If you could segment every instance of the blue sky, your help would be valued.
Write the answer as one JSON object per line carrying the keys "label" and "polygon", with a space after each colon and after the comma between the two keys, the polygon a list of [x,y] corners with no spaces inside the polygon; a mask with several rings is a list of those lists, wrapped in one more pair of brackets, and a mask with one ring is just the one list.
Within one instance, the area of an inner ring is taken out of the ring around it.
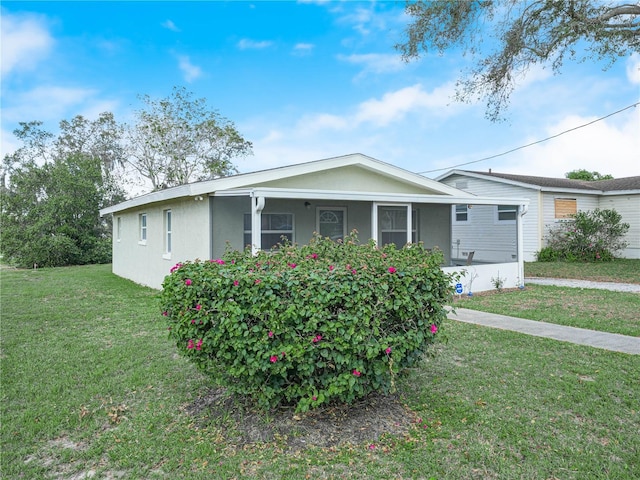
{"label": "blue sky", "polygon": [[[606,71],[600,63],[567,63],[558,77],[539,67],[528,72],[513,95],[506,122],[492,123],[485,119],[484,104],[460,104],[451,100],[456,79],[469,61],[454,51],[443,56],[431,55],[405,65],[392,46],[402,40],[402,32],[408,21],[403,12],[403,2],[261,2],[31,2],[3,1],[1,9],[2,71],[1,106],[2,156],[20,146],[11,133],[21,121],[41,120],[54,132],[59,121],[80,114],[92,119],[104,111],[112,111],[120,122],[131,122],[132,112],[141,106],[137,95],[147,94],[157,99],[168,96],[174,86],[183,86],[234,123],[243,136],[254,143],[254,155],[235,162],[241,173],[358,152],[433,178],[458,165],[495,155],[580,126],[640,101],[640,55],[622,59]],[[572,170],[584,168],[619,177],[640,175],[640,106],[540,144],[459,168],[559,177]]]}

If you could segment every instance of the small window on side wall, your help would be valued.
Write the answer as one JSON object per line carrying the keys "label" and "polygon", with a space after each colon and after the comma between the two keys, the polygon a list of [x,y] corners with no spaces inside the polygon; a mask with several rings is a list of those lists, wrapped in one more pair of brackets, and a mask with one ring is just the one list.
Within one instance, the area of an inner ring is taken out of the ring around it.
{"label": "small window on side wall", "polygon": [[517,210],[517,206],[511,205],[497,205],[497,222],[507,222],[511,223],[516,221]]}
{"label": "small window on side wall", "polygon": [[147,214],[145,213],[141,213],[143,214],[139,214],[139,244],[146,244],[147,240]]}
{"label": "small window on side wall", "polygon": [[118,216],[117,218],[116,225],[116,239],[119,243],[121,241],[122,225],[122,217]]}
{"label": "small window on side wall", "polygon": [[164,223],[164,253],[163,257],[169,259],[171,258],[172,244],[172,211],[169,209],[163,211]]}
{"label": "small window on side wall", "polygon": [[577,200],[574,198],[554,198],[555,216],[556,219],[569,219],[573,215],[577,214]]}
{"label": "small window on side wall", "polygon": [[454,208],[454,221],[457,223],[461,223],[466,222],[469,220],[468,215],[468,205],[464,204],[460,204],[462,205],[455,205]]}

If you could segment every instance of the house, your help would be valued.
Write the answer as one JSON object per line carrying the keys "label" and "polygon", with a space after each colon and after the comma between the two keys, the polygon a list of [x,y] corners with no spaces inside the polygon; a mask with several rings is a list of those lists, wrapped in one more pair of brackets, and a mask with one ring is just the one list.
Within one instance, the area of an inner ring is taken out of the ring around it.
{"label": "house", "polygon": [[[516,205],[517,223],[526,210],[527,200],[515,198],[482,198],[360,154],[343,156],[184,185],[150,193],[101,210],[101,216],[113,215],[113,273],[141,284],[159,288],[172,266],[180,261],[219,258],[227,247],[242,249],[250,245],[254,251],[271,248],[284,237],[294,243],[303,244],[309,241],[315,232],[338,240],[355,229],[363,243],[372,237],[379,244],[394,243],[399,246],[412,242],[423,242],[426,248],[439,247],[445,254],[445,269],[454,270],[467,262],[456,260],[450,249],[452,207],[459,204],[490,205]],[[473,291],[492,288],[490,279],[498,270],[508,275],[513,286],[523,275],[522,256],[516,256],[505,263],[486,266],[486,272],[474,275]],[[519,230],[513,229],[513,242],[519,244],[515,236]]]}
{"label": "house", "polygon": [[[436,178],[438,182],[481,196],[526,198],[529,202],[529,211],[523,219],[524,261],[535,261],[537,252],[544,246],[549,228],[579,211],[591,211],[595,209],[615,209],[622,217],[622,221],[631,225],[626,238],[628,246],[620,255],[625,258],[640,259],[640,176],[590,182],[578,180],[497,173],[460,170],[452,170]],[[511,255],[516,255],[516,249],[512,243],[512,236],[503,232],[499,227],[513,221],[513,207],[503,206],[470,206],[458,205],[453,213],[452,239],[454,247],[463,251],[474,249],[476,258],[488,260],[503,254],[508,247]],[[488,225],[494,225],[490,235],[486,235]]]}

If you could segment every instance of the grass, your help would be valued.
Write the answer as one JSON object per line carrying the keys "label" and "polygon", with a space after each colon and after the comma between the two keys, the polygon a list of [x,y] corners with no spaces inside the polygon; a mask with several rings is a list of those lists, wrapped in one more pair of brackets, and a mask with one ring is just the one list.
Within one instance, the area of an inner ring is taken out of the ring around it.
{"label": "grass", "polygon": [[[525,290],[513,290],[461,298],[457,305],[461,307],[505,315],[606,332],[640,337],[640,296],[636,293],[625,293],[602,290],[548,286],[529,284]],[[558,262],[537,262],[525,264],[525,277],[574,278],[584,280],[617,282],[640,283],[640,260],[628,260],[618,259],[612,262],[592,263]]]}
{"label": "grass", "polygon": [[619,282],[640,284],[640,260],[636,259],[616,259],[611,262],[598,262],[594,263],[580,262],[530,262],[525,263],[525,277],[537,277],[566,278],[599,281]]}
{"label": "grass", "polygon": [[107,265],[69,268],[0,272],[2,311],[0,355],[1,363],[1,478],[95,478],[162,479],[258,478],[263,479],[335,478],[540,479],[640,478],[640,357],[628,355],[450,321],[442,328],[449,341],[438,346],[435,354],[398,383],[402,397],[417,419],[407,436],[389,436],[359,445],[289,451],[278,441],[235,446],[229,439],[234,427],[230,418],[195,418],[185,408],[208,390],[207,380],[175,352],[157,309],[156,292],[111,275]]}

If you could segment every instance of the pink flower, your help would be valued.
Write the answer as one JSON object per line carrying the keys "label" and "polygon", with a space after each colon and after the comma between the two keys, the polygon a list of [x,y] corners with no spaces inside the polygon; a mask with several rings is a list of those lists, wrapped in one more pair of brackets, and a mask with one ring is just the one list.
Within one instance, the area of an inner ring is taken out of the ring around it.
{"label": "pink flower", "polygon": [[357,273],[356,269],[352,269],[351,272],[352,274],[356,274]]}
{"label": "pink flower", "polygon": [[202,307],[201,306],[200,304],[197,304],[195,307],[196,310],[199,311],[200,311]]}
{"label": "pink flower", "polygon": [[194,347],[194,343],[192,339],[191,338],[188,342],[187,348],[189,349],[193,349]]}
{"label": "pink flower", "polygon": [[177,264],[173,266],[170,270],[170,273],[172,273],[179,269],[182,265],[182,263],[177,263]]}
{"label": "pink flower", "polygon": [[397,272],[395,271],[397,271],[395,267],[392,267],[394,266],[388,268],[388,272],[392,274]]}
{"label": "pink flower", "polygon": [[317,399],[316,395],[315,397],[314,395],[312,398],[313,401],[316,401]]}
{"label": "pink flower", "polygon": [[274,336],[274,333],[271,331],[268,332],[268,337],[271,338]]}
{"label": "pink flower", "polygon": [[356,369],[354,369],[352,373],[353,373],[354,376],[359,377],[361,376],[361,372]]}
{"label": "pink flower", "polygon": [[261,279],[256,279],[254,283],[257,284],[261,283]]}
{"label": "pink flower", "polygon": [[201,350],[202,344],[203,344],[203,340],[201,339],[199,339],[196,345],[196,350]]}
{"label": "pink flower", "polygon": [[164,316],[168,316],[168,312],[167,311],[163,311],[162,314]]}
{"label": "pink flower", "polygon": [[332,265],[330,265],[329,268],[330,271],[333,271],[334,270],[334,266]]}
{"label": "pink flower", "polygon": [[432,324],[430,328],[430,330],[432,334],[436,334],[438,330],[438,327],[434,324]]}
{"label": "pink flower", "polygon": [[293,269],[294,268],[296,268],[297,264],[295,263],[288,263],[288,266]]}
{"label": "pink flower", "polygon": [[239,281],[238,280],[234,280],[233,282],[233,286],[237,286],[239,285]]}
{"label": "pink flower", "polygon": [[270,362],[273,363],[277,362],[278,361],[278,357],[274,355],[270,357]]}
{"label": "pink flower", "polygon": [[318,257],[317,253],[313,253],[312,255],[311,253],[311,258],[313,259],[317,259]]}
{"label": "pink flower", "polygon": [[195,324],[196,322],[195,318],[194,320],[193,318],[191,321],[191,324]]}
{"label": "pink flower", "polygon": [[186,279],[185,281],[185,285],[188,286],[192,285],[192,280],[190,279]]}
{"label": "pink flower", "polygon": [[385,352],[388,356],[390,354],[392,350],[391,347],[388,347],[385,351]]}
{"label": "pink flower", "polygon": [[317,335],[312,341],[313,343],[317,343],[323,339],[322,335]]}
{"label": "pink flower", "polygon": [[226,263],[223,260],[219,259],[213,259],[209,261],[212,263],[216,263],[220,265],[224,265]]}
{"label": "pink flower", "polygon": [[375,444],[370,444],[368,448],[371,450],[374,450],[376,448]]}

